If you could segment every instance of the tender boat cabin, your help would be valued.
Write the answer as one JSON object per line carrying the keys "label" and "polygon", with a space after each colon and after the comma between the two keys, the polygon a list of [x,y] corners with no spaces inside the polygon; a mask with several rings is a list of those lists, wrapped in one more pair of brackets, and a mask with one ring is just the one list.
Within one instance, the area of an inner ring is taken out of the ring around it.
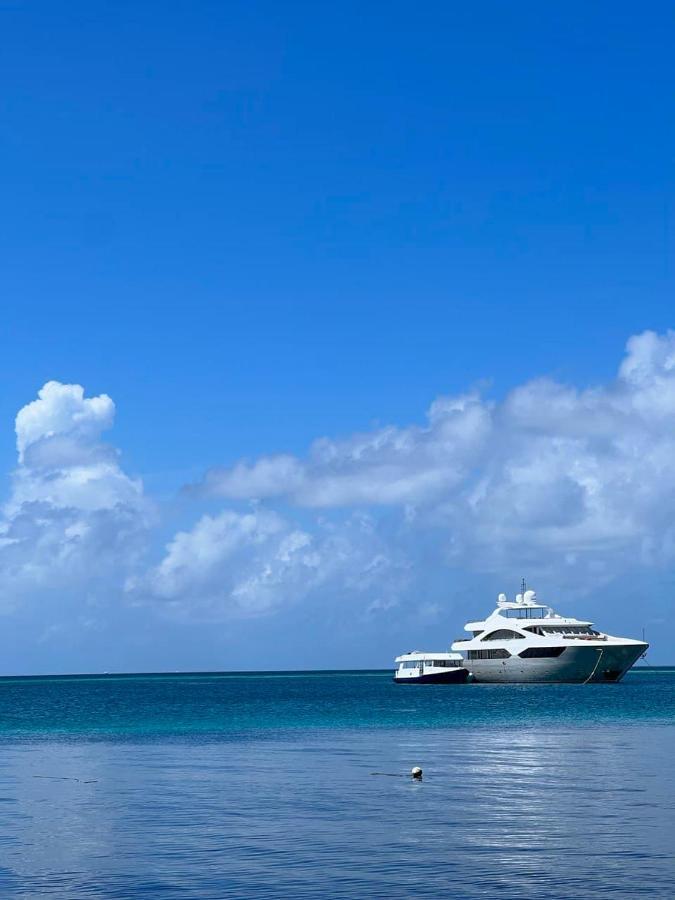
{"label": "tender boat cabin", "polygon": [[463,657],[458,653],[412,651],[396,658],[397,668],[393,679],[399,683],[445,683],[466,681],[469,672],[463,667]]}

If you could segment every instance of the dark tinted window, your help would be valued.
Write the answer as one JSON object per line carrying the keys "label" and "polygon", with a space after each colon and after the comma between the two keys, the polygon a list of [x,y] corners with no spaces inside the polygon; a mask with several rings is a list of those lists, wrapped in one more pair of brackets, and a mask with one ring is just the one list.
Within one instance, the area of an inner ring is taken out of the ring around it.
{"label": "dark tinted window", "polygon": [[485,659],[503,659],[508,658],[512,655],[508,651],[502,648],[495,648],[497,649],[475,650],[468,650],[468,657],[470,660]]}
{"label": "dark tinted window", "polygon": [[524,636],[514,631],[507,629],[499,629],[487,635],[482,639],[483,641],[502,640],[523,639]]}

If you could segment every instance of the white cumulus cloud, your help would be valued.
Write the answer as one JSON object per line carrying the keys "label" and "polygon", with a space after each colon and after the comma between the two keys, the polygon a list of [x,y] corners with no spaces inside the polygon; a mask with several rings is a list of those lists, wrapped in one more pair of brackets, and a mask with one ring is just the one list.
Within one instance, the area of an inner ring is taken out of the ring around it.
{"label": "white cumulus cloud", "polygon": [[608,384],[582,389],[540,377],[515,388],[500,402],[492,402],[476,393],[435,399],[423,425],[389,426],[343,439],[319,438],[304,457],[276,456],[210,470],[199,487],[204,494],[225,498],[254,498],[309,509],[398,509],[409,526],[408,541],[438,541],[451,564],[502,569],[545,566],[607,578],[630,565],[666,563],[675,557],[675,332],[645,333],[631,337],[615,379]]}
{"label": "white cumulus cloud", "polygon": [[101,441],[102,433],[113,425],[115,409],[113,401],[106,395],[86,399],[82,386],[50,381],[38,393],[38,398],[21,409],[16,418],[18,464],[12,475],[11,490],[0,519],[0,608],[12,608],[28,595],[43,597],[66,589],[81,590],[93,584],[106,591],[120,581],[120,574],[137,560],[147,532],[149,508],[140,481],[131,478],[120,468],[118,451]]}
{"label": "white cumulus cloud", "polygon": [[497,402],[476,391],[434,400],[421,423],[391,425],[341,438],[319,437],[304,455],[265,456],[208,471],[179,513],[189,517],[168,541],[140,482],[122,469],[120,453],[103,439],[114,423],[115,405],[107,394],[88,398],[81,386],[49,382],[15,417],[18,459],[0,521],[0,610],[10,610],[27,598],[40,604],[65,593],[108,597],[180,620],[211,622],[268,615],[301,602],[345,604],[365,617],[394,617],[402,599],[430,620],[440,614],[438,603],[455,574],[498,573],[516,581],[521,574],[550,585],[603,584],[632,568],[666,569],[675,563],[675,333],[644,333],[630,338],[615,377],[605,384],[581,388],[540,377],[519,385]]}
{"label": "white cumulus cloud", "polygon": [[27,448],[38,446],[58,437],[71,438],[74,444],[95,442],[102,432],[110,428],[114,419],[115,409],[113,401],[105,394],[87,399],[82,386],[49,381],[38,392],[38,398],[25,406],[17,413],[15,425],[19,463],[24,463]]}
{"label": "white cumulus cloud", "polygon": [[299,506],[321,508],[380,505],[395,506],[432,502],[463,483],[476,463],[476,455],[482,452],[492,428],[492,411],[476,393],[454,398],[439,398],[430,408],[427,426],[387,427],[341,440],[319,439],[312,445],[306,459],[301,460],[288,455],[264,457],[252,463],[240,462],[232,468],[214,469],[208,472],[201,487],[202,492],[230,499],[284,497]]}
{"label": "white cumulus cloud", "polygon": [[[401,564],[392,562],[382,551],[382,543],[367,517],[355,517],[337,526],[314,522],[311,534],[274,511],[256,508],[245,512],[226,510],[217,515],[203,515],[191,530],[178,532],[167,546],[162,560],[143,576],[129,578],[127,590],[132,597],[151,599],[164,605],[166,611],[180,618],[193,618],[211,621],[236,617],[251,617],[269,613],[284,605],[293,604],[312,595],[319,589],[341,589],[353,594],[381,585],[383,578],[401,570]],[[398,585],[392,584],[391,597],[397,597],[404,579],[397,579]]]}

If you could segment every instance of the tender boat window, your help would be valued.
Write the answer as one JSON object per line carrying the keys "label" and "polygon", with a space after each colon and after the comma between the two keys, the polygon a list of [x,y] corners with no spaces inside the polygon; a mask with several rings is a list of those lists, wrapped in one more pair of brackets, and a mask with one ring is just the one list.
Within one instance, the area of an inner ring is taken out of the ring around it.
{"label": "tender boat window", "polygon": [[522,658],[550,658],[560,656],[566,648],[564,647],[531,647],[522,651],[519,655]]}
{"label": "tender boat window", "polygon": [[524,639],[524,635],[508,629],[499,629],[487,635],[482,639],[483,641],[502,640]]}
{"label": "tender boat window", "polygon": [[496,649],[476,650],[468,650],[468,660],[489,659],[503,659],[508,658],[512,655],[508,651],[502,648],[494,648]]}

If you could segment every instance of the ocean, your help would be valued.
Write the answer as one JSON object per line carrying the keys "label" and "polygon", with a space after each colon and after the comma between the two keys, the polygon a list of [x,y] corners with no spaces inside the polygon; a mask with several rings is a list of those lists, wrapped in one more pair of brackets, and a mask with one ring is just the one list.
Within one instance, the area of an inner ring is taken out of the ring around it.
{"label": "ocean", "polygon": [[[638,668],[617,685],[394,685],[389,672],[358,672],[95,676],[0,679],[0,898],[436,898],[671,898],[675,896],[675,669]],[[408,777],[414,764],[425,770],[421,783]]]}

